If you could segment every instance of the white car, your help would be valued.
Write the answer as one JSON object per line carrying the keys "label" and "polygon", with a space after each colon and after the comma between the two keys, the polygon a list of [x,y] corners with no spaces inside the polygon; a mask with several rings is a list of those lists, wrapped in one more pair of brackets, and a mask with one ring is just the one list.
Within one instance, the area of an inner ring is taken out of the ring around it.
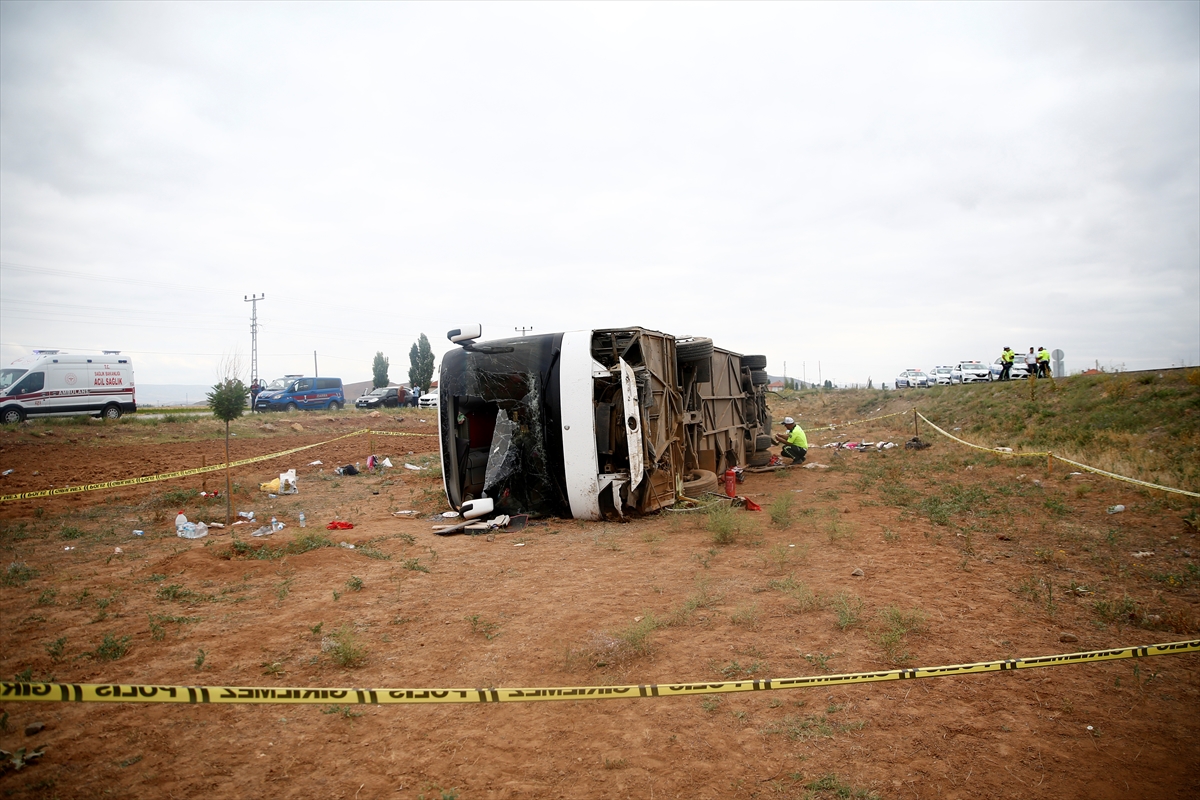
{"label": "white car", "polygon": [[961,379],[962,383],[985,382],[992,380],[992,375],[989,366],[979,361],[960,361],[956,368],[961,372]]}
{"label": "white car", "polygon": [[431,392],[420,396],[418,400],[418,406],[422,408],[437,408],[439,404],[437,392]]}
{"label": "white car", "polygon": [[895,382],[896,389],[909,388],[930,388],[932,381],[930,377],[920,370],[914,369],[904,370],[896,379]]}
{"label": "white car", "polygon": [[956,372],[954,368],[949,366],[937,366],[932,369],[929,376],[935,381],[937,385],[952,385],[961,383],[961,372]]}

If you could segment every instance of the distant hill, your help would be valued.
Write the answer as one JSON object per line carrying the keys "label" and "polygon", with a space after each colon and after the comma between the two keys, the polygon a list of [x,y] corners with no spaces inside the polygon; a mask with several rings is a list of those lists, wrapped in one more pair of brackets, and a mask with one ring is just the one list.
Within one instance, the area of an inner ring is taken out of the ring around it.
{"label": "distant hill", "polygon": [[202,406],[206,405],[206,395],[211,390],[211,386],[203,385],[142,384],[138,383],[135,388],[135,396],[139,407],[197,405]]}

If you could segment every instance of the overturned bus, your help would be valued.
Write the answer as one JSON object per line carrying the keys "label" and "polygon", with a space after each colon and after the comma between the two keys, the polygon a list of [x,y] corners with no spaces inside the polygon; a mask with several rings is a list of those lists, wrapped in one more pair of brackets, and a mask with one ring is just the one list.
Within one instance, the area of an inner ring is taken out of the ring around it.
{"label": "overturned bus", "polygon": [[479,342],[479,325],[449,332],[448,338],[462,347],[444,354],[439,375],[439,427],[444,486],[448,501],[455,510],[483,502],[497,512],[597,519],[612,515],[652,512],[674,504],[679,494],[690,495],[716,489],[716,475],[732,467],[766,463],[771,424],[765,400],[767,378],[765,357],[741,355],[715,346],[708,338],[681,338],[637,327],[555,333]]}

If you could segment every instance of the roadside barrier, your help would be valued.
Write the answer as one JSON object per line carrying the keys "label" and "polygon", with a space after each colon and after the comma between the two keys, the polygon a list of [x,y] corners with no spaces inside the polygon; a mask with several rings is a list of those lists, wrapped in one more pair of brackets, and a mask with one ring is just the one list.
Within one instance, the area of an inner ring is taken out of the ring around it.
{"label": "roadside barrier", "polygon": [[1194,640],[1084,652],[954,665],[847,674],[713,683],[652,684],[609,686],[522,688],[375,689],[291,687],[179,686],[128,684],[71,684],[8,682],[0,683],[0,700],[43,702],[266,704],[306,705],[335,703],[384,705],[393,704],[447,704],[552,701],[595,699],[633,699],[793,689],[965,675],[1200,652],[1200,640]]}
{"label": "roadside barrier", "polygon": [[968,447],[998,455],[1012,457],[1033,457],[1054,459],[1086,471],[1113,479],[1152,489],[1194,497],[1200,498],[1200,493],[1185,490],[1156,484],[1102,470],[1055,454],[1049,451],[1023,452],[1014,452],[981,446],[966,441],[947,432],[935,424],[914,408],[913,413],[936,431],[944,436]]}
{"label": "roadside barrier", "polygon": [[[65,495],[145,484],[226,470],[226,464],[223,462],[218,464],[135,478],[121,479],[105,482],[24,492],[0,496],[0,503],[13,501]],[[326,441],[298,447],[270,454],[243,459],[229,463],[229,469],[276,459],[360,435],[371,434],[402,436],[435,436],[436,434],[378,431],[372,431],[364,428]]]}

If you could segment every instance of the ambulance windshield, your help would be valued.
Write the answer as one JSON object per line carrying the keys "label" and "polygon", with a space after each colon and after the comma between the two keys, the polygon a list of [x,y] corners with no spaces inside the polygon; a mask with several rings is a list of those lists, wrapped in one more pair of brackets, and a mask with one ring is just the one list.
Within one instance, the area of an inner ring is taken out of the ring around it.
{"label": "ambulance windshield", "polygon": [[28,371],[26,369],[16,368],[6,368],[0,371],[0,392],[5,391],[10,387],[23,375]]}

